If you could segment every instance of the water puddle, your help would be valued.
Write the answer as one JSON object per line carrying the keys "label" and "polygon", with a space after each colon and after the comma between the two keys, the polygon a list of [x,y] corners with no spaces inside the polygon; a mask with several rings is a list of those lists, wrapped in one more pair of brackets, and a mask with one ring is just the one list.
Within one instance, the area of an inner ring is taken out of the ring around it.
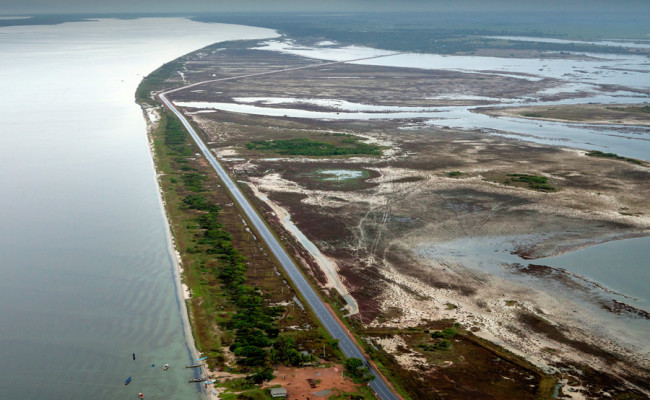
{"label": "water puddle", "polygon": [[358,179],[369,175],[367,172],[362,170],[321,170],[316,172],[321,175],[321,179],[325,181],[341,181]]}

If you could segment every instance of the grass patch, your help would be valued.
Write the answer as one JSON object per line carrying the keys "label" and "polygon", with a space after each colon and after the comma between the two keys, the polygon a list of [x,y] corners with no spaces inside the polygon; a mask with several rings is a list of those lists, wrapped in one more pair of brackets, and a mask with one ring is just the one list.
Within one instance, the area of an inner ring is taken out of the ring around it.
{"label": "grass patch", "polygon": [[358,391],[353,393],[344,392],[340,392],[333,394],[328,397],[328,400],[376,400],[376,398],[370,389],[365,386],[361,386],[363,387],[359,387]]}
{"label": "grass patch", "polygon": [[623,112],[631,112],[646,113],[650,113],[650,106],[641,106],[639,107],[607,107],[608,110],[611,110]]}
{"label": "grass patch", "polygon": [[506,184],[515,183],[525,183],[529,188],[541,191],[548,192],[553,192],[557,189],[549,184],[548,183],[548,179],[545,177],[526,174],[507,174],[508,178],[505,182]]}
{"label": "grass patch", "polygon": [[440,338],[445,339],[450,339],[455,337],[458,333],[459,332],[455,329],[450,327],[451,328],[445,328],[444,330],[440,331],[433,332],[431,335],[432,338],[436,339]]}
{"label": "grass patch", "polygon": [[450,177],[458,177],[462,175],[463,173],[460,171],[452,171],[447,173],[447,175]]}
{"label": "grass patch", "polygon": [[221,394],[219,397],[220,399],[229,400],[269,400],[273,399],[270,393],[270,389],[261,389],[257,388],[255,389],[237,393],[230,393],[226,392]]}
{"label": "grass patch", "polygon": [[381,150],[379,146],[361,143],[359,138],[354,137],[350,135],[341,135],[344,137],[335,143],[311,140],[306,138],[297,138],[285,140],[261,140],[249,142],[246,146],[248,150],[268,151],[283,155],[316,156],[333,156],[356,155],[381,155]]}
{"label": "grass patch", "polygon": [[620,156],[614,153],[606,153],[599,151],[590,151],[585,154],[588,156],[594,157],[607,158],[623,161],[639,165],[643,165],[643,162],[639,160],[627,157]]}
{"label": "grass patch", "polygon": [[443,339],[431,345],[429,344],[421,344],[417,347],[419,347],[424,351],[450,350],[452,347],[451,341],[447,339]]}

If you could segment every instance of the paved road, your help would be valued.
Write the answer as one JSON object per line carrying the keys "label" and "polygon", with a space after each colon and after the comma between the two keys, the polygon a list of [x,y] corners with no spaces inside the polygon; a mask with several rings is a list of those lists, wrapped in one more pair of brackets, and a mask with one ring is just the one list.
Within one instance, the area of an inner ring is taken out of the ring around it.
{"label": "paved road", "polygon": [[[360,350],[358,346],[343,329],[319,297],[274,235],[273,235],[243,194],[182,114],[165,95],[171,92],[180,90],[180,88],[160,94],[159,97],[164,103],[181,121],[226,186],[234,199],[240,206],[254,227],[273,253],[309,305],[331,336],[339,340],[339,347],[347,357],[355,357],[361,359],[367,364],[367,360]],[[371,366],[370,371],[376,378],[370,382],[370,386],[375,392],[378,398],[382,400],[396,400],[400,399]]]}

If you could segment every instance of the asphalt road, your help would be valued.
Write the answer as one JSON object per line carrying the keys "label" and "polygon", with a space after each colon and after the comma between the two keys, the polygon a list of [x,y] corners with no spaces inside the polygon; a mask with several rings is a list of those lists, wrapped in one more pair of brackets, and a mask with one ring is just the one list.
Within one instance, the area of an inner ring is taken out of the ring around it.
{"label": "asphalt road", "polygon": [[[243,194],[182,114],[165,95],[171,92],[177,91],[182,88],[178,88],[158,95],[165,104],[181,121],[201,150],[203,154],[213,167],[235,200],[244,212],[262,239],[263,239],[279,262],[318,318],[333,338],[338,339],[340,348],[347,357],[355,357],[361,359],[368,366],[367,360],[354,340],[346,333],[306,279],[281,245],[251,205]],[[372,367],[368,367],[375,378],[369,385],[374,391],[378,398],[382,400],[396,400],[400,399]]]}

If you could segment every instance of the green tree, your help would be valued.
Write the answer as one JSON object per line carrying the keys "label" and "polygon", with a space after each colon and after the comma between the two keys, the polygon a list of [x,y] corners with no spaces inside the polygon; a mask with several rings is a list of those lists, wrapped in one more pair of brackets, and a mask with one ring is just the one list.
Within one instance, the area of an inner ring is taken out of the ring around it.
{"label": "green tree", "polygon": [[273,373],[273,369],[268,367],[262,371],[247,377],[246,379],[253,382],[254,384],[258,385],[265,381],[269,381],[273,379],[274,378]]}
{"label": "green tree", "polygon": [[365,367],[362,360],[354,357],[350,357],[344,361],[344,366],[347,374],[353,378],[357,382],[367,382],[375,379],[375,376],[371,374],[369,368]]}

